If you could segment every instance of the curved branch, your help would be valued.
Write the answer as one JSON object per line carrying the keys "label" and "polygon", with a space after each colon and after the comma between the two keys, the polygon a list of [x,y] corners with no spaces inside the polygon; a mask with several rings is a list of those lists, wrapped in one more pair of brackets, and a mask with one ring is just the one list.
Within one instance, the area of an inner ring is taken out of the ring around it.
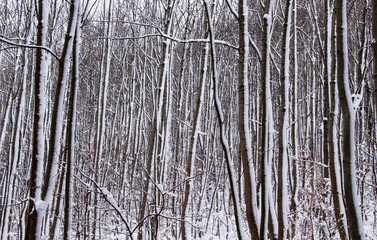
{"label": "curved branch", "polygon": [[58,60],[60,60],[60,58],[49,48],[41,46],[26,44],[16,43],[9,40],[1,36],[0,37],[0,42],[3,42],[7,44],[19,47],[29,48],[38,49],[36,48],[42,49],[48,52]]}

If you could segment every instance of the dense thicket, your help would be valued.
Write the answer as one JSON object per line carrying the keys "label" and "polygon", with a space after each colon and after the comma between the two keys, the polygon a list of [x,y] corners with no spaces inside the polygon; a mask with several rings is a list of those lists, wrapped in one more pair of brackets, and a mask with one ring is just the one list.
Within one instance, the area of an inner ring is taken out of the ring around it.
{"label": "dense thicket", "polygon": [[81,0],[62,1],[40,0],[2,0],[0,4],[0,189],[0,239],[268,239],[377,239],[377,233],[377,107],[377,15],[377,0],[267,0],[263,1],[231,0],[216,1],[208,0],[187,1],[171,0],[111,0],[103,1]]}

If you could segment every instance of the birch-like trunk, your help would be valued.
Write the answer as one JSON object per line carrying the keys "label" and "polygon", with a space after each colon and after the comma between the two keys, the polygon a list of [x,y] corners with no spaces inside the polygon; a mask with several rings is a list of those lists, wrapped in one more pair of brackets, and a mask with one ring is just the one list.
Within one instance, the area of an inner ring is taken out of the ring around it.
{"label": "birch-like trunk", "polygon": [[299,121],[298,114],[298,69],[297,38],[297,0],[294,0],[293,7],[293,14],[294,12],[293,19],[294,28],[293,39],[293,59],[294,69],[292,91],[293,91],[292,106],[292,127],[291,131],[292,149],[292,184],[291,209],[293,213],[293,223],[291,226],[291,236],[293,239],[296,233],[296,229],[297,223],[296,224],[297,215],[296,211],[298,203],[298,194],[300,181],[299,180],[299,174],[298,151],[298,142],[299,144],[298,137],[299,139],[298,130],[298,119]]}
{"label": "birch-like trunk", "polygon": [[[372,9],[373,7],[372,16],[372,26],[373,36],[374,42],[372,43],[373,53],[374,68],[373,72],[374,86],[374,102],[375,110],[377,107],[377,0],[372,0]],[[376,118],[377,116],[377,110],[376,112]]]}
{"label": "birch-like trunk", "polygon": [[278,174],[278,198],[277,202],[278,212],[278,239],[282,240],[287,238],[288,220],[287,216],[288,200],[287,178],[288,172],[288,143],[289,111],[289,93],[290,83],[289,79],[290,59],[290,34],[292,14],[292,0],[287,0],[285,12],[285,20],[283,36],[283,59],[282,63],[281,90],[280,122],[279,131],[279,151]]}
{"label": "birch-like trunk", "polygon": [[239,42],[239,118],[240,149],[243,167],[244,169],[244,197],[246,205],[246,213],[249,230],[252,239],[258,239],[259,221],[259,212],[257,204],[257,195],[254,164],[253,164],[251,147],[252,141],[250,136],[249,121],[250,123],[249,114],[249,92],[248,69],[249,45],[248,20],[248,8],[246,0],[239,0],[238,5]]}
{"label": "birch-like trunk", "polygon": [[65,190],[64,226],[63,233],[63,240],[70,240],[72,233],[72,218],[73,204],[74,172],[75,150],[75,139],[76,119],[76,115],[77,95],[79,83],[79,60],[80,52],[81,30],[81,15],[80,10],[81,2],[80,0],[76,0],[78,9],[77,14],[77,23],[73,44],[73,56],[72,69],[71,86],[69,98],[69,105],[67,123],[66,149],[67,153],[66,169]]}
{"label": "birch-like trunk", "polygon": [[[336,81],[336,71],[335,67],[336,57],[336,53],[335,49],[336,45],[336,40],[335,23],[330,21],[332,20],[331,11],[331,7],[330,0],[327,0],[326,5],[327,15],[326,13],[327,19],[326,33],[325,48],[326,53],[325,56],[325,82],[328,92],[325,92],[325,98],[327,98],[325,108],[325,112],[328,108],[328,129],[324,131],[328,131],[328,150],[329,168],[331,187],[331,191],[333,199],[334,209],[336,222],[338,229],[340,238],[344,240],[348,239],[348,234],[345,209],[344,207],[342,186],[339,161],[339,155],[337,125],[339,112],[338,107]],[[333,36],[334,41],[331,40]]]}
{"label": "birch-like trunk", "polygon": [[[47,78],[48,63],[46,51],[39,48],[36,51],[34,83],[34,108],[32,142],[32,156],[30,170],[30,178],[29,185],[30,189],[28,210],[26,216],[28,216],[26,225],[25,238],[27,240],[40,239],[41,237],[42,224],[43,216],[46,211],[46,207],[41,197],[42,184],[43,180],[44,166],[45,139],[44,132],[45,100],[45,86]],[[37,45],[45,47],[47,46],[47,25],[50,6],[50,0],[38,0],[38,7]]]}
{"label": "birch-like trunk", "polygon": [[339,101],[343,118],[342,126],[343,142],[342,150],[343,158],[344,188],[345,205],[346,207],[350,239],[354,240],[359,239],[365,239],[361,214],[357,193],[356,172],[355,133],[355,109],[354,111],[349,84],[348,42],[347,17],[347,0],[335,0],[335,10],[337,18],[337,76],[339,96]]}
{"label": "birch-like trunk", "polygon": [[64,102],[66,90],[67,78],[70,65],[70,60],[72,51],[73,41],[77,20],[78,0],[72,0],[70,4],[70,14],[62,54],[59,60],[58,80],[56,90],[56,94],[52,111],[49,147],[46,170],[42,192],[42,197],[48,206],[51,203],[53,196],[56,179],[58,175],[57,173],[58,167],[59,157],[61,150],[61,142],[63,127]]}
{"label": "birch-like trunk", "polygon": [[[29,221],[27,225],[27,232],[26,239],[40,239],[42,236],[43,219],[46,213],[46,210],[52,200],[57,174],[59,154],[60,154],[63,116],[63,104],[65,92],[65,84],[66,84],[73,41],[73,37],[76,26],[77,14],[77,2],[73,1],[71,3],[67,32],[61,57],[59,60],[59,66],[58,81],[51,121],[51,132],[47,162],[46,171],[43,170],[44,160],[44,131],[43,127],[44,121],[44,87],[47,75],[46,54],[39,49],[37,51],[35,83],[35,106],[33,136],[33,156],[31,170],[29,212]],[[49,1],[40,0],[39,3],[39,18],[37,44],[46,47],[47,24],[49,11]]]}
{"label": "birch-like trunk", "polygon": [[266,239],[268,232],[269,208],[269,193],[271,186],[269,157],[270,151],[269,152],[270,142],[270,137],[272,136],[269,132],[274,130],[271,127],[271,121],[272,121],[270,112],[272,111],[270,81],[270,59],[271,49],[272,19],[274,0],[266,0],[264,20],[263,28],[265,32],[263,36],[263,47],[261,71],[262,77],[261,81],[262,91],[261,103],[262,107],[261,113],[262,117],[261,125],[262,123],[261,154],[261,164],[260,162],[261,170],[261,215],[260,226],[259,239]]}

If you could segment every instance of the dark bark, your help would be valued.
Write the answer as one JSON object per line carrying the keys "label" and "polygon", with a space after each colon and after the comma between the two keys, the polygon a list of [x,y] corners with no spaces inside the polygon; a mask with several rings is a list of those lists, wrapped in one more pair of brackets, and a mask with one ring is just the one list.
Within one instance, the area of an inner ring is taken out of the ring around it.
{"label": "dark bark", "polygon": [[278,239],[283,240],[287,238],[288,221],[287,216],[287,205],[288,195],[287,186],[288,164],[288,134],[287,134],[289,110],[289,65],[290,31],[291,18],[292,4],[292,0],[287,0],[285,8],[285,21],[283,31],[283,50],[281,68],[281,77],[280,92],[281,98],[280,113],[280,120],[278,142],[279,149],[278,170],[278,194],[277,198],[278,216]]}
{"label": "dark bark", "polygon": [[[374,69],[373,73],[374,85],[374,101],[375,109],[377,109],[377,0],[372,0],[372,5],[373,10],[372,15],[372,25],[373,37],[374,41],[372,44],[373,51]],[[376,112],[376,119],[377,117],[377,110]]]}
{"label": "dark bark", "polygon": [[247,75],[248,77],[248,51],[248,37],[247,10],[248,12],[247,3],[245,0],[239,0],[238,6],[239,44],[239,119],[240,147],[240,150],[244,172],[244,196],[246,207],[246,213],[247,221],[252,239],[258,239],[258,209],[255,209],[257,204],[255,176],[251,150],[251,143],[246,141],[251,141],[248,124],[249,124],[248,118],[249,110],[249,91]]}
{"label": "dark bark", "polygon": [[365,238],[364,234],[360,208],[358,201],[356,177],[356,172],[355,137],[355,109],[354,111],[349,87],[348,64],[348,54],[347,31],[346,0],[335,0],[335,13],[337,17],[337,70],[338,68],[337,75],[339,95],[339,101],[343,118],[342,128],[343,140],[342,152],[343,156],[344,189],[344,193],[348,224],[349,228],[349,235],[352,240],[361,239]]}
{"label": "dark bark", "polygon": [[[328,109],[328,124],[327,128],[328,136],[328,150],[329,168],[331,187],[331,191],[333,199],[335,218],[341,240],[345,240],[348,239],[348,233],[344,206],[342,185],[340,173],[341,173],[339,160],[338,147],[337,129],[338,114],[336,98],[337,98],[336,87],[336,50],[335,17],[333,17],[332,28],[330,33],[330,29],[326,29],[326,35],[334,41],[325,41],[325,48],[327,49],[326,60],[331,62],[331,65],[327,65],[326,73],[331,75],[326,77],[326,83],[329,93],[324,94],[326,99],[327,97],[325,109]],[[330,11],[329,6],[327,4],[327,11]],[[334,44],[331,51],[331,42]],[[326,20],[330,22],[330,19]]]}
{"label": "dark bark", "polygon": [[261,184],[261,215],[259,235],[259,239],[265,239],[267,235],[268,229],[267,230],[268,224],[269,207],[268,200],[268,191],[269,191],[268,187],[269,180],[270,182],[268,171],[270,171],[269,158],[269,149],[268,149],[270,136],[269,129],[269,125],[271,120],[269,116],[268,109],[268,105],[270,89],[270,62],[271,38],[272,10],[273,0],[266,0],[265,7],[265,12],[263,28],[264,31],[263,36],[263,49],[261,67],[261,109],[260,113],[262,114],[261,121],[262,128],[261,131],[262,136],[261,139],[261,158],[260,162]]}
{"label": "dark bark", "polygon": [[[27,214],[25,240],[30,240],[37,239],[41,236],[37,236],[37,229],[38,213],[35,208],[35,203],[34,201],[39,193],[36,191],[42,187],[38,185],[38,168],[42,163],[38,162],[43,156],[44,152],[39,145],[39,138],[43,132],[39,123],[44,115],[44,109],[40,108],[44,97],[41,93],[43,89],[43,85],[45,80],[43,72],[45,69],[41,68],[43,63],[41,62],[45,61],[43,51],[41,48],[37,48],[35,56],[35,64],[34,87],[33,96],[34,94],[34,109],[33,120],[32,143],[32,156],[30,170],[30,174],[29,187],[30,189]],[[48,17],[48,13],[44,12],[46,1],[40,0],[38,2],[38,11],[37,40],[36,45],[41,46],[45,46],[46,42],[45,30],[46,26],[42,21]]]}

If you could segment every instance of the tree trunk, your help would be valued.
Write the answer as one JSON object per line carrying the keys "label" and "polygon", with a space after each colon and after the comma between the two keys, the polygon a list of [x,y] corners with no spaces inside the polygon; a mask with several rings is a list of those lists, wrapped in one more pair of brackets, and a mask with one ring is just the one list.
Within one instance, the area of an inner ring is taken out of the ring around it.
{"label": "tree trunk", "polygon": [[267,239],[268,230],[269,202],[269,193],[271,186],[269,156],[270,153],[269,148],[271,134],[269,132],[274,130],[271,129],[272,121],[270,112],[272,111],[270,81],[270,65],[271,43],[272,19],[274,0],[266,0],[265,8],[264,23],[263,27],[264,31],[263,40],[263,49],[261,70],[262,72],[262,93],[261,102],[262,108],[261,112],[262,116],[262,122],[261,157],[260,169],[261,173],[261,217],[259,239]]}
{"label": "tree trunk", "polygon": [[361,214],[357,193],[356,172],[356,168],[355,164],[356,160],[355,147],[355,109],[354,111],[349,84],[348,58],[347,21],[347,0],[335,0],[335,10],[337,18],[337,58],[338,68],[337,75],[339,95],[339,101],[343,118],[342,130],[343,136],[343,144],[342,148],[343,160],[344,186],[344,191],[350,237],[352,240],[365,239]]}
{"label": "tree trunk", "polygon": [[76,117],[76,112],[77,98],[79,82],[79,60],[80,52],[81,30],[81,15],[80,10],[81,2],[80,0],[76,0],[78,9],[77,14],[77,24],[74,38],[73,47],[73,56],[72,71],[71,86],[69,100],[69,105],[67,123],[66,152],[67,151],[66,173],[65,186],[65,198],[64,219],[63,240],[70,240],[72,233],[72,228],[73,194],[74,172],[75,150],[75,139]]}
{"label": "tree trunk", "polygon": [[[326,4],[327,16],[326,38],[325,43],[326,52],[325,57],[326,62],[325,69],[326,72],[325,77],[325,83],[329,92],[325,92],[325,96],[328,100],[325,101],[325,111],[328,110],[328,129],[324,131],[328,131],[328,149],[329,169],[331,185],[331,191],[333,199],[335,217],[340,237],[343,240],[348,239],[348,234],[346,218],[346,213],[344,208],[342,184],[340,172],[338,142],[337,134],[338,110],[336,79],[336,71],[335,67],[336,59],[336,53],[335,49],[336,45],[335,23],[331,21],[331,9],[330,0],[327,0]],[[332,41],[332,35],[333,35],[334,41]],[[332,42],[334,46],[331,48]]]}
{"label": "tree trunk", "polygon": [[[41,239],[42,222],[42,218],[45,213],[46,209],[41,198],[42,181],[44,169],[44,158],[45,144],[44,129],[45,103],[45,86],[47,75],[47,67],[48,63],[46,51],[39,48],[36,51],[34,85],[34,108],[32,142],[32,155],[30,171],[30,179],[29,183],[30,193],[29,204],[27,212],[28,220],[27,218],[25,238],[26,240]],[[38,0],[38,7],[37,45],[45,47],[47,46],[46,35],[47,37],[47,26],[50,4],[48,0]]]}
{"label": "tree trunk", "polygon": [[280,119],[281,122],[279,128],[279,151],[278,174],[278,198],[277,202],[278,212],[278,239],[283,240],[287,238],[288,220],[287,216],[288,200],[287,180],[288,170],[288,149],[289,105],[289,93],[290,83],[289,79],[290,59],[290,35],[292,12],[292,0],[287,0],[285,11],[285,20],[283,36],[283,58],[281,70],[283,74],[281,76],[281,96]]}
{"label": "tree trunk", "polygon": [[[140,206],[140,213],[138,219],[140,223],[139,230],[137,238],[139,240],[143,240],[143,224],[142,222],[146,220],[145,212],[147,205],[147,200],[151,180],[148,178],[153,175],[151,171],[153,163],[155,158],[157,158],[156,153],[158,153],[159,145],[162,144],[161,139],[161,128],[163,120],[162,117],[162,113],[164,105],[164,98],[166,85],[166,81],[169,67],[170,59],[170,47],[171,41],[168,39],[166,39],[163,44],[162,52],[163,52],[161,60],[159,81],[158,84],[158,89],[156,102],[158,104],[154,111],[154,117],[151,128],[151,132],[148,141],[148,150],[146,168],[146,176],[144,180],[143,189]],[[165,34],[170,34],[172,27],[172,13],[174,6],[174,0],[169,0],[167,4],[168,5],[165,12]]]}
{"label": "tree trunk", "polygon": [[294,14],[294,18],[293,22],[294,26],[294,34],[293,39],[294,43],[293,50],[293,59],[294,67],[293,65],[294,70],[292,92],[293,90],[292,107],[292,127],[291,131],[292,149],[292,159],[293,157],[292,164],[292,185],[291,210],[293,212],[293,216],[292,233],[290,237],[294,238],[296,231],[296,220],[297,215],[296,211],[298,203],[299,178],[298,148],[298,137],[299,139],[298,130],[298,119],[299,121],[298,114],[298,71],[297,38],[297,0],[294,0],[294,5],[293,10]]}
{"label": "tree trunk", "polygon": [[246,213],[249,230],[252,239],[258,239],[258,232],[259,228],[258,224],[259,220],[258,214],[256,182],[254,165],[252,159],[250,130],[249,127],[249,103],[250,105],[249,96],[248,65],[249,51],[248,15],[248,8],[246,0],[239,0],[238,5],[239,40],[239,116],[240,149],[242,162],[244,172],[244,197],[246,205]]}
{"label": "tree trunk", "polygon": [[225,156],[230,184],[231,195],[232,199],[235,217],[237,233],[239,239],[245,239],[242,224],[242,214],[240,206],[238,190],[235,177],[235,173],[230,150],[228,142],[226,138],[225,125],[225,121],[221,106],[221,103],[218,94],[218,84],[216,62],[216,54],[214,37],[213,26],[212,20],[207,0],[203,0],[208,21],[208,27],[210,42],[211,55],[210,55],[212,71],[213,88],[213,92],[216,112],[220,127],[220,139],[222,148]]}
{"label": "tree trunk", "polygon": [[206,83],[207,68],[208,62],[209,48],[209,44],[205,43],[202,53],[201,66],[200,80],[200,84],[199,88],[200,90],[199,97],[197,101],[195,114],[194,119],[192,135],[190,141],[189,153],[186,165],[187,177],[188,179],[185,183],[185,192],[183,201],[182,206],[182,217],[184,220],[182,226],[182,239],[191,239],[189,233],[187,221],[188,221],[187,214],[188,216],[188,203],[190,199],[193,199],[191,195],[193,183],[193,173],[195,165],[196,153],[196,148],[198,136],[201,126],[201,120],[205,89]]}
{"label": "tree trunk", "polygon": [[[372,44],[373,52],[374,66],[373,70],[374,88],[374,105],[376,110],[377,108],[377,0],[372,0],[372,5],[373,10],[372,15],[372,25],[373,37],[374,41]],[[376,113],[376,119],[377,117],[377,111],[375,111]]]}
{"label": "tree trunk", "polygon": [[[42,235],[42,229],[43,221],[47,208],[52,201],[58,166],[58,160],[60,152],[60,143],[62,131],[63,111],[63,106],[65,87],[73,41],[73,37],[76,26],[77,14],[77,2],[73,1],[71,3],[69,20],[61,59],[59,59],[59,68],[57,89],[51,121],[51,132],[46,171],[43,171],[44,159],[44,132],[43,128],[44,116],[44,84],[46,80],[47,68],[45,52],[38,48],[36,54],[36,62],[35,89],[34,93],[35,97],[35,107],[33,133],[33,156],[31,166],[30,196],[29,205],[27,231],[26,239],[40,239]],[[49,11],[49,1],[44,0],[40,0],[39,5],[37,45],[46,47],[47,22]]]}

